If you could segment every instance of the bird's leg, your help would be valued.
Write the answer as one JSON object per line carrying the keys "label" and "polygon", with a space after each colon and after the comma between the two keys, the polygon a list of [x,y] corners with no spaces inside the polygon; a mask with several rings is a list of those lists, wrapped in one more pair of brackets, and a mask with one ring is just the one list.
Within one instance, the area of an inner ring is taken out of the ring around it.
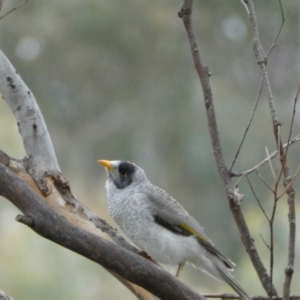
{"label": "bird's leg", "polygon": [[181,272],[185,264],[185,262],[181,264],[179,264],[176,274],[176,278],[179,278]]}

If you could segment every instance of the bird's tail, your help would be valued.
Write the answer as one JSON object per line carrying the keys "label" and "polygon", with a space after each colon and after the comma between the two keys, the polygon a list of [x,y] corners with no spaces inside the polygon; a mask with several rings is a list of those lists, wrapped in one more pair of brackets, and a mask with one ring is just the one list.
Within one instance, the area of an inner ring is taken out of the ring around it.
{"label": "bird's tail", "polygon": [[240,296],[242,300],[251,300],[251,299],[241,286],[240,286],[229,272],[231,271],[227,270],[223,270],[219,269],[220,274],[223,280],[230,285],[235,292]]}

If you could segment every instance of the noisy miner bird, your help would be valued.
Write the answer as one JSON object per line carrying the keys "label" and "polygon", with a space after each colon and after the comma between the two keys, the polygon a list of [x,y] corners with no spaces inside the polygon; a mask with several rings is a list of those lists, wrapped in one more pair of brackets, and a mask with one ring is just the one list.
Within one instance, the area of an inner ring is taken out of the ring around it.
{"label": "noisy miner bird", "polygon": [[248,295],[236,281],[231,273],[235,264],[218,250],[205,233],[204,229],[175,199],[168,195],[166,191],[152,184],[148,179],[143,169],[142,169],[132,162],[116,160],[112,161],[104,160],[97,161],[107,169],[108,178],[106,182],[106,186],[108,202],[108,209],[111,216],[127,236],[139,247],[149,255],[156,261],[166,265],[183,265],[188,262],[217,279],[227,282],[238,294],[242,299],[246,300],[250,299]]}

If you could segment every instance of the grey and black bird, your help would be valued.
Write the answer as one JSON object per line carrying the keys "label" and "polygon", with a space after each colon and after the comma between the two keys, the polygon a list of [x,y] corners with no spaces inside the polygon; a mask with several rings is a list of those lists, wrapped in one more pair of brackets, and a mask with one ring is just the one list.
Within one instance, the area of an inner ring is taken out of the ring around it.
{"label": "grey and black bird", "polygon": [[149,255],[157,262],[167,265],[183,265],[187,262],[192,264],[206,273],[215,278],[226,282],[234,289],[243,300],[251,299],[234,278],[232,274],[234,263],[222,253],[219,251],[206,234],[203,227],[173,198],[164,190],[152,184],[148,179],[143,169],[131,162],[118,160],[111,161],[105,160],[98,160],[107,170],[108,178],[106,182],[106,187],[108,202],[108,209],[111,216],[127,236],[139,247]]}

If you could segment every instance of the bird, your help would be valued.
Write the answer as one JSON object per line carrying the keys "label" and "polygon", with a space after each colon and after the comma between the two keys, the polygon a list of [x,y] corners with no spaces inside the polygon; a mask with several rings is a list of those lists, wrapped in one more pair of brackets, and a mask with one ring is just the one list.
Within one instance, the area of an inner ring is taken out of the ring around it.
{"label": "bird", "polygon": [[233,277],[232,272],[235,264],[221,252],[217,248],[208,237],[203,228],[183,207],[183,206],[172,197],[164,190],[152,184],[147,177],[143,169],[131,162],[122,160],[97,160],[107,169],[107,180],[105,185],[107,194],[108,206],[109,213],[116,223],[135,245],[145,252],[155,261],[162,264],[182,267],[186,263],[190,263],[200,270],[214,278],[225,282],[244,300],[250,300],[250,298],[244,290]]}

